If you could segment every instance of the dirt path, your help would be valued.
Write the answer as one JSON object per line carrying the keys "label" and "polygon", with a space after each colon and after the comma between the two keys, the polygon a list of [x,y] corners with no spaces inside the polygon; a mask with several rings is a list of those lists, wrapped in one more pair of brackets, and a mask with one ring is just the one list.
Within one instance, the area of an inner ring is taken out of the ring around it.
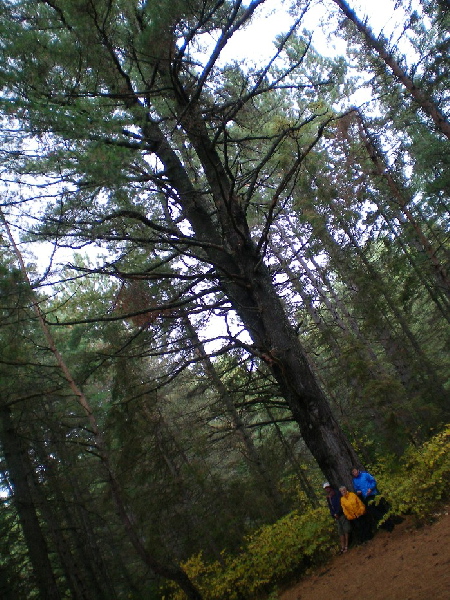
{"label": "dirt path", "polygon": [[391,533],[382,530],[367,544],[350,549],[347,554],[335,556],[330,563],[312,573],[295,586],[285,591],[279,596],[279,600],[329,600],[335,598],[378,600],[450,600],[450,507],[447,507],[435,523],[416,529],[409,517]]}

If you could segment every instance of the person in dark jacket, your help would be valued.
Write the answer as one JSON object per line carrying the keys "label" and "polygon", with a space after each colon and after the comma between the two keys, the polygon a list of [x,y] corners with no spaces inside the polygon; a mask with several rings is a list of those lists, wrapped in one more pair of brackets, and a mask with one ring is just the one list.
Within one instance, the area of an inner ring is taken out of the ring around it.
{"label": "person in dark jacket", "polygon": [[340,541],[340,552],[342,553],[347,552],[349,543],[349,536],[351,529],[350,523],[345,516],[341,504],[341,493],[335,489],[327,482],[325,482],[322,487],[326,492],[326,498],[329,510],[332,517],[335,520]]}

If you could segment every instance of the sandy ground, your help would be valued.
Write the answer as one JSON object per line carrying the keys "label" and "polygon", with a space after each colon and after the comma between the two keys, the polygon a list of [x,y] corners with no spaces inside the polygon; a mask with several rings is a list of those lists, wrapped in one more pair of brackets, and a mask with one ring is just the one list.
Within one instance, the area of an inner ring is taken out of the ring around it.
{"label": "sandy ground", "polygon": [[390,533],[380,530],[373,540],[363,545],[352,548],[345,554],[334,556],[330,562],[306,576],[297,584],[279,595],[279,600],[329,600],[333,598],[380,600],[450,600],[450,506],[441,511],[437,521],[432,524],[416,528],[410,516]]}

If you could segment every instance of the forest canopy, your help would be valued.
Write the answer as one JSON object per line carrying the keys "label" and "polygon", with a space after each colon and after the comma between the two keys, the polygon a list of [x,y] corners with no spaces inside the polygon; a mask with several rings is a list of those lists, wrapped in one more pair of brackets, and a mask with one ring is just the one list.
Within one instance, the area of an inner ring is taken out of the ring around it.
{"label": "forest canopy", "polygon": [[398,20],[395,28],[378,31],[360,9],[340,0],[300,0],[282,3],[290,25],[266,43],[265,60],[232,56],[227,50],[260,19],[270,1],[211,0],[0,0],[1,203],[0,208],[0,456],[4,498],[1,522],[3,546],[15,549],[0,564],[0,588],[6,597],[98,599],[161,597],[160,582],[173,581],[189,599],[204,597],[182,565],[196,554],[223,564],[223,552],[236,553],[247,534],[318,506],[322,480],[351,487],[350,468],[398,459],[428,441],[450,421],[449,346],[450,297],[449,194],[450,189],[449,52],[450,7],[447,0],[388,1]]}

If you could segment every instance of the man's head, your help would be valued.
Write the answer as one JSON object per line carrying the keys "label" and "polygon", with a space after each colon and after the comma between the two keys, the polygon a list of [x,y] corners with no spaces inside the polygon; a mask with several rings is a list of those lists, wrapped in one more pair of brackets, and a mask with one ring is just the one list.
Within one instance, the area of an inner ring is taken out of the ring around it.
{"label": "man's head", "polygon": [[353,467],[351,471],[351,473],[353,477],[357,477],[358,476],[360,471],[359,470],[358,468],[354,467]]}
{"label": "man's head", "polygon": [[344,496],[348,494],[348,490],[347,490],[346,486],[340,486],[339,489],[340,493],[341,491],[342,496]]}
{"label": "man's head", "polygon": [[332,490],[332,488],[329,482],[326,482],[323,484],[323,488],[328,495]]}

